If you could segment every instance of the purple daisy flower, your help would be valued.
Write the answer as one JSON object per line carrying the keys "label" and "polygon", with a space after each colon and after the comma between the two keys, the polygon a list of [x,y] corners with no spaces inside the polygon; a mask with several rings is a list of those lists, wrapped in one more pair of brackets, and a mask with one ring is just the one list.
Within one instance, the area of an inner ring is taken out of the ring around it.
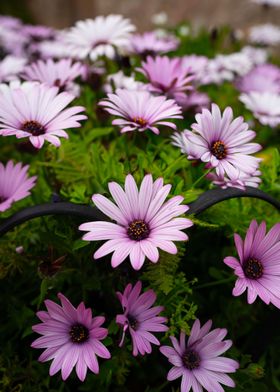
{"label": "purple daisy flower", "polygon": [[28,137],[33,146],[38,149],[42,147],[46,140],[57,147],[61,146],[59,137],[68,138],[68,134],[63,129],[80,127],[81,125],[78,121],[86,119],[85,115],[77,114],[85,110],[82,106],[76,106],[66,109],[65,108],[75,97],[65,92],[58,93],[59,87],[50,87],[34,82],[26,82],[21,85],[17,83],[0,86],[0,135],[5,136],[15,135],[18,139]]}
{"label": "purple daisy flower", "polygon": [[238,278],[233,291],[233,296],[239,296],[247,289],[248,304],[252,304],[258,296],[267,304],[271,303],[280,309],[280,223],[275,224],[266,235],[266,223],[262,222],[259,226],[254,219],[250,225],[245,238],[244,242],[238,234],[234,234],[235,245],[239,256],[239,260],[231,256],[225,257],[224,262],[233,269],[235,274]]}
{"label": "purple daisy flower", "polygon": [[54,86],[59,87],[59,91],[67,91],[76,95],[75,93],[78,88],[79,91],[79,86],[74,84],[73,81],[80,76],[84,75],[84,65],[78,61],[73,63],[71,59],[63,59],[56,62],[49,58],[46,62],[41,60],[26,67],[25,68],[21,76],[26,80],[32,81],[36,81],[47,84],[49,86]]}
{"label": "purple daisy flower", "polygon": [[35,185],[37,177],[35,176],[29,178],[27,174],[28,168],[29,170],[29,165],[22,166],[24,165],[22,163],[18,163],[14,165],[12,161],[10,161],[4,166],[0,161],[0,212],[3,212],[11,207],[12,203],[22,199],[30,195],[30,191]]}
{"label": "purple daisy flower", "polygon": [[255,137],[255,132],[248,129],[248,124],[243,121],[243,117],[239,117],[233,120],[233,113],[231,108],[227,107],[222,115],[219,108],[216,104],[212,104],[212,112],[204,108],[200,114],[195,115],[197,123],[192,124],[192,128],[193,132],[189,131],[184,131],[184,137],[186,137],[192,147],[193,153],[189,156],[189,160],[195,158],[207,163],[207,168],[215,168],[216,172],[219,177],[226,175],[230,178],[235,178],[239,176],[240,172],[249,173],[254,173],[258,168],[259,163],[261,159],[249,155],[260,150],[261,146],[256,143],[247,143]]}
{"label": "purple daisy flower", "polygon": [[129,19],[125,19],[120,15],[112,15],[105,16],[99,16],[94,19],[88,19],[76,22],[76,25],[66,32],[64,38],[65,42],[68,43],[73,55],[81,59],[88,57],[93,61],[102,56],[112,58],[115,56],[117,48],[123,48],[128,45],[131,33],[135,30],[135,26],[132,25]]}
{"label": "purple daisy flower", "polygon": [[172,35],[168,35],[163,37],[159,37],[156,31],[152,31],[150,32],[146,32],[142,34],[135,34],[131,37],[129,50],[133,53],[144,56],[161,54],[176,50],[179,45],[179,41],[176,37]]}
{"label": "purple daisy flower", "polygon": [[0,82],[8,82],[13,80],[17,80],[20,72],[22,72],[27,62],[27,59],[10,55],[8,55],[1,61],[0,62]]}
{"label": "purple daisy flower", "polygon": [[157,316],[164,309],[162,306],[158,306],[152,307],[152,306],[156,300],[156,295],[152,288],[141,294],[142,284],[139,280],[135,285],[129,284],[125,288],[124,293],[117,292],[118,299],[119,299],[123,308],[124,314],[116,316],[116,322],[122,326],[123,326],[123,334],[120,346],[124,345],[123,344],[126,331],[129,330],[132,339],[133,349],[133,355],[136,356],[139,354],[144,355],[145,353],[150,354],[152,351],[151,343],[156,345],[160,345],[159,340],[150,332],[166,332],[169,328],[164,324],[168,320],[164,317]]}
{"label": "purple daisy flower", "polygon": [[243,93],[249,93],[253,91],[263,92],[276,93],[274,94],[280,93],[280,68],[272,64],[260,64],[244,76],[240,78],[236,82],[236,87]]}
{"label": "purple daisy flower", "polygon": [[173,366],[167,376],[167,380],[172,381],[182,376],[181,387],[181,392],[189,392],[191,388],[195,392],[202,392],[204,387],[207,392],[225,392],[221,384],[231,387],[235,386],[234,381],[225,373],[233,373],[238,369],[239,365],[236,361],[226,357],[220,356],[232,346],[232,340],[223,340],[227,333],[227,330],[218,328],[211,331],[212,321],[210,320],[201,327],[198,318],[194,323],[188,340],[186,341],[185,333],[181,332],[179,341],[174,337],[170,337],[173,347],[167,346],[160,347],[161,353],[167,357],[169,361]]}
{"label": "purple daisy flower", "polygon": [[149,82],[149,87],[150,91],[159,94],[163,94],[170,98],[174,98],[177,102],[184,99],[186,96],[185,91],[194,90],[190,83],[194,78],[194,76],[189,74],[189,69],[183,67],[181,58],[173,58],[171,59],[166,56],[157,56],[154,58],[148,55],[146,62],[142,62],[142,68],[138,68],[138,71],[145,75]]}
{"label": "purple daisy flower", "polygon": [[89,222],[81,225],[78,229],[89,232],[82,237],[86,241],[107,240],[94,254],[94,258],[98,259],[114,251],[111,262],[114,268],[123,262],[128,255],[130,256],[130,262],[135,270],[139,270],[142,266],[146,257],[154,263],[158,262],[159,256],[158,248],[172,254],[177,254],[177,249],[173,241],[183,241],[188,240],[188,237],[182,230],[192,226],[193,222],[186,218],[176,218],[180,215],[185,213],[189,208],[187,205],[179,205],[185,199],[181,196],[174,196],[166,202],[164,202],[170,191],[171,185],[163,185],[163,178],[158,178],[154,183],[151,175],[146,175],[143,180],[139,190],[132,175],[126,175],[124,191],[120,185],[114,182],[109,183],[109,189],[117,205],[116,205],[100,194],[93,195],[92,199],[98,209],[118,223],[113,223],[102,221]]}
{"label": "purple daisy flower", "polygon": [[117,89],[115,94],[108,94],[108,98],[101,101],[98,103],[107,111],[111,114],[122,118],[113,120],[112,124],[121,127],[121,133],[133,131],[137,130],[141,132],[149,129],[156,134],[160,134],[157,125],[161,125],[169,127],[173,129],[177,128],[175,124],[165,120],[170,119],[179,119],[183,118],[181,114],[182,110],[176,103],[174,100],[168,99],[164,96],[154,96],[147,91],[138,90],[134,91],[122,89]]}
{"label": "purple daisy flower", "polygon": [[262,173],[258,170],[257,170],[252,174],[240,173],[238,177],[234,178],[229,178],[225,176],[220,176],[220,177],[215,173],[207,173],[206,178],[212,181],[214,185],[220,186],[223,190],[229,187],[233,187],[245,190],[245,187],[248,186],[256,188],[260,185],[261,181],[260,177],[259,177]]}
{"label": "purple daisy flower", "polygon": [[253,112],[254,117],[257,118],[260,123],[274,128],[280,125],[280,94],[273,93],[267,92],[261,92],[253,91],[247,94],[241,94],[239,98],[241,102],[245,105],[247,109]]}
{"label": "purple daisy flower", "polygon": [[39,362],[43,362],[53,359],[49,373],[51,377],[61,369],[63,381],[67,379],[76,365],[76,374],[81,381],[85,380],[88,368],[97,375],[99,372],[99,366],[97,356],[107,359],[111,357],[109,351],[100,341],[107,337],[108,330],[101,327],[105,320],[103,316],[93,317],[91,309],[85,307],[83,301],[76,309],[65,296],[60,293],[57,295],[61,302],[61,306],[50,300],[44,301],[48,311],[41,311],[37,312],[37,316],[43,322],[32,327],[33,331],[43,335],[34,341],[31,346],[34,348],[43,348],[47,349],[39,356]]}

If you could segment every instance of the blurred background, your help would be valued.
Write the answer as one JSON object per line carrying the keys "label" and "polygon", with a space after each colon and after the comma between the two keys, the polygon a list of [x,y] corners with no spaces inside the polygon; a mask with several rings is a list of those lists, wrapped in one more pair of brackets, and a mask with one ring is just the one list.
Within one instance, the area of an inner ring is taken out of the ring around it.
{"label": "blurred background", "polygon": [[20,17],[25,21],[40,24],[44,24],[60,28],[71,26],[76,20],[90,17],[94,17],[99,14],[119,13],[132,19],[140,31],[151,29],[153,26],[152,19],[153,15],[163,12],[167,13],[168,19],[167,24],[171,25],[188,20],[191,20],[194,25],[199,26],[204,25],[210,28],[227,24],[235,28],[240,28],[245,29],[254,24],[270,22],[278,24],[280,15],[280,7],[270,8],[265,7],[255,4],[250,0],[133,0],[24,0],[0,0],[0,13],[4,14],[8,14]]}

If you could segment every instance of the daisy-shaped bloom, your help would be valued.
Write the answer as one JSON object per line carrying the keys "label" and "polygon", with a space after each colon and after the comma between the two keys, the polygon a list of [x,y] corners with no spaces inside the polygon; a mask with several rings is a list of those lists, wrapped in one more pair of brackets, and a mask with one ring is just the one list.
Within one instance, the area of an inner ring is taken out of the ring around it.
{"label": "daisy-shaped bloom", "polygon": [[50,86],[58,86],[60,91],[67,91],[71,93],[76,93],[78,85],[74,84],[73,81],[80,76],[84,75],[84,65],[79,62],[74,62],[70,59],[63,59],[57,62],[53,61],[51,58],[46,61],[39,60],[38,62],[33,63],[25,68],[22,74],[23,78],[30,81],[37,81],[46,84]]}
{"label": "daisy-shaped bloom", "polygon": [[266,62],[268,58],[268,52],[266,49],[262,48],[254,47],[255,46],[246,45],[248,46],[244,46],[241,50],[242,53],[245,53],[252,62],[255,65],[262,64]]}
{"label": "daisy-shaped bloom", "polygon": [[57,147],[60,146],[60,142],[59,137],[68,138],[68,134],[63,129],[81,127],[79,121],[87,118],[85,115],[77,114],[85,110],[80,106],[76,106],[66,109],[65,108],[75,97],[65,92],[58,94],[59,87],[51,87],[34,82],[26,82],[21,85],[16,83],[9,85],[0,85],[0,135],[5,136],[15,135],[18,139],[28,137],[35,148],[41,148],[46,140]]}
{"label": "daisy-shaped bloom", "polygon": [[113,93],[116,89],[135,90],[145,89],[146,85],[143,83],[135,80],[134,74],[130,75],[132,76],[126,76],[121,70],[114,74],[112,74],[107,76],[107,82],[104,86],[104,91],[107,93]]}
{"label": "daisy-shaped bloom", "polygon": [[29,39],[36,41],[41,41],[49,39],[54,38],[56,33],[54,29],[48,26],[40,25],[24,25],[21,31],[23,33],[22,34],[26,35]]}
{"label": "daisy-shaped bloom", "polygon": [[225,69],[235,74],[233,75],[244,75],[249,72],[252,68],[253,64],[251,60],[246,53],[240,52],[236,52],[238,53],[234,53],[227,55],[217,55],[216,60],[219,65],[221,69]]}
{"label": "daisy-shaped bloom", "polygon": [[142,62],[142,68],[138,68],[138,71],[145,75],[149,82],[149,90],[158,94],[164,94],[170,98],[174,98],[177,102],[186,96],[185,92],[194,88],[190,84],[194,78],[185,67],[183,67],[181,58],[175,58],[171,59],[166,56],[156,56],[155,58],[148,56],[145,62]]}
{"label": "daisy-shaped bloom", "polygon": [[247,299],[249,304],[252,304],[258,296],[267,304],[271,303],[280,309],[280,223],[275,224],[266,234],[266,223],[262,222],[259,226],[254,219],[249,225],[244,242],[238,234],[234,234],[235,245],[238,253],[239,259],[229,256],[224,259],[225,264],[234,269],[234,273],[238,277],[232,292],[234,296],[240,296],[247,288]]}
{"label": "daisy-shaped bloom", "polygon": [[224,66],[220,60],[216,58],[209,60],[206,69],[205,73],[201,76],[200,83],[204,85],[207,84],[220,84],[226,81],[231,81],[233,80],[235,76],[232,70],[231,70]]}
{"label": "daisy-shaped bloom", "polygon": [[280,42],[280,29],[278,26],[270,24],[263,24],[265,25],[260,25],[252,27],[250,30],[249,34],[249,38],[250,42],[257,44],[268,45],[273,45],[271,46],[278,45]]}
{"label": "daisy-shaped bloom", "polygon": [[50,300],[45,301],[47,311],[41,311],[37,312],[37,316],[43,322],[32,327],[33,330],[43,336],[36,339],[31,346],[39,349],[43,348],[46,350],[39,356],[39,361],[42,362],[53,360],[49,371],[51,377],[60,370],[64,381],[68,378],[75,366],[77,376],[81,381],[85,380],[88,368],[95,374],[99,374],[99,366],[97,356],[107,359],[111,357],[108,349],[100,342],[108,335],[108,330],[101,327],[105,320],[103,316],[93,317],[91,309],[85,307],[83,301],[76,309],[65,296],[60,293],[57,295],[61,302],[61,306]]}
{"label": "daisy-shaped bloom", "polygon": [[0,47],[2,51],[6,54],[11,54],[11,55],[24,57],[26,53],[25,47],[28,43],[27,37],[24,35],[20,33],[20,30],[10,29],[0,24]]}
{"label": "daisy-shaped bloom", "polygon": [[280,93],[280,68],[272,64],[261,64],[254,68],[248,73],[244,76],[240,78],[236,81],[236,86],[241,92],[245,93],[249,93],[253,91],[264,92],[276,93]]}
{"label": "daisy-shaped bloom", "polygon": [[179,40],[175,37],[171,35],[161,37],[154,31],[150,32],[146,32],[142,34],[134,34],[131,38],[129,48],[129,52],[144,56],[161,54],[176,50],[179,45]]}
{"label": "daisy-shaped bloom", "polygon": [[240,101],[244,103],[247,109],[253,112],[254,117],[258,119],[260,123],[273,127],[277,127],[280,123],[280,94],[278,94],[267,92],[256,92],[254,91],[247,94],[243,94],[239,97]]}
{"label": "daisy-shaped bloom", "polygon": [[66,43],[68,43],[74,56],[81,59],[88,57],[93,61],[102,56],[113,58],[116,53],[116,49],[120,49],[128,45],[131,33],[135,30],[135,28],[128,19],[124,19],[121,15],[110,15],[108,16],[99,16],[94,19],[89,19],[82,21],[78,21],[75,26],[71,28],[69,32],[66,33],[64,38]]}
{"label": "daisy-shaped bloom", "polygon": [[260,177],[261,173],[258,169],[255,172],[251,174],[240,172],[239,176],[238,176],[234,178],[229,178],[225,176],[219,176],[215,173],[207,173],[206,178],[213,182],[213,184],[218,186],[224,189],[231,187],[239,188],[240,189],[245,190],[246,185],[247,186],[257,188],[261,182],[261,181]]}
{"label": "daisy-shaped bloom", "polygon": [[209,108],[210,106],[210,101],[209,97],[206,93],[202,93],[197,91],[192,91],[182,99],[178,99],[178,104],[182,107],[183,111],[191,111],[195,113],[199,113],[201,112],[203,108]]}
{"label": "daisy-shaped bloom", "polygon": [[124,314],[116,316],[116,322],[123,327],[123,335],[119,346],[123,345],[125,334],[128,330],[132,338],[133,350],[133,355],[136,356],[139,354],[143,355],[147,353],[149,355],[152,351],[151,343],[153,344],[160,345],[159,340],[150,332],[166,332],[169,328],[164,324],[168,320],[164,317],[160,317],[159,313],[165,309],[161,306],[152,306],[156,300],[156,295],[152,288],[141,294],[142,284],[139,280],[133,287],[130,283],[127,285],[123,293],[117,292],[118,299],[120,300],[124,313]]}
{"label": "daisy-shaped bloom", "polygon": [[100,101],[99,105],[103,106],[106,111],[113,115],[119,116],[121,118],[113,120],[112,124],[121,127],[121,133],[123,133],[137,130],[141,132],[149,129],[156,134],[159,134],[159,130],[157,126],[161,125],[176,129],[176,125],[173,123],[166,120],[172,119],[179,119],[183,118],[181,114],[182,110],[173,99],[168,99],[164,96],[153,96],[149,91],[131,91],[123,89],[117,89],[115,94],[108,94],[108,98]]}
{"label": "daisy-shaped bloom", "polygon": [[232,340],[223,340],[227,333],[226,329],[217,328],[210,332],[212,321],[210,320],[201,327],[199,319],[194,322],[189,338],[186,340],[185,332],[181,332],[179,341],[174,337],[170,337],[173,347],[167,346],[160,347],[161,353],[168,358],[169,362],[173,365],[166,378],[170,381],[182,377],[181,386],[181,392],[189,392],[191,388],[195,392],[202,392],[203,388],[209,392],[223,392],[224,390],[221,384],[231,387],[235,386],[234,381],[225,373],[233,373],[240,367],[237,361],[220,355],[229,349],[232,345]]}
{"label": "daisy-shaped bloom", "polygon": [[30,195],[30,191],[35,185],[37,177],[35,176],[29,178],[27,174],[28,168],[29,170],[29,165],[23,166],[21,162],[14,165],[12,161],[10,161],[4,166],[0,161],[0,212],[3,212],[11,207],[12,203],[22,199]]}
{"label": "daisy-shaped bloom", "polygon": [[22,28],[22,21],[19,19],[11,16],[5,15],[0,15],[0,25],[7,28],[12,29],[18,30],[18,29]]}
{"label": "daisy-shaped bloom", "polygon": [[207,168],[215,168],[216,172],[218,176],[227,176],[230,178],[237,178],[241,172],[252,174],[257,170],[260,159],[249,155],[260,150],[261,146],[256,143],[247,143],[255,137],[255,132],[248,130],[248,124],[244,122],[242,116],[233,120],[233,113],[231,108],[227,107],[222,115],[219,108],[216,104],[212,104],[212,110],[203,109],[201,113],[195,116],[197,123],[192,124],[192,128],[193,132],[185,130],[184,135],[188,140],[191,145],[192,153],[187,157],[190,159],[199,159],[203,162],[207,163]]}
{"label": "daisy-shaped bloom", "polygon": [[182,58],[183,67],[184,66],[191,73],[193,74],[194,78],[195,81],[199,83],[205,74],[209,60],[206,56],[192,55],[187,55]]}
{"label": "daisy-shaped bloom", "polygon": [[94,258],[98,259],[114,251],[111,262],[113,267],[117,267],[129,255],[131,264],[135,270],[139,270],[142,266],[146,257],[155,264],[159,258],[158,248],[172,254],[177,254],[177,249],[173,241],[184,241],[189,238],[182,230],[192,226],[192,222],[187,218],[177,218],[189,209],[187,205],[180,205],[184,198],[181,196],[175,196],[165,202],[171,188],[170,184],[164,186],[162,177],[153,182],[152,175],[146,175],[143,180],[139,190],[133,177],[130,174],[126,176],[124,191],[120,185],[114,182],[109,183],[109,190],[113,197],[116,204],[99,194],[93,195],[92,199],[98,209],[115,221],[115,223],[100,221],[84,223],[78,229],[89,232],[83,236],[84,240],[92,241],[101,240],[108,240],[94,253]]}
{"label": "daisy-shaped bloom", "polygon": [[22,72],[27,61],[25,58],[10,55],[5,57],[1,62],[0,60],[0,82],[7,82],[18,79],[19,73]]}

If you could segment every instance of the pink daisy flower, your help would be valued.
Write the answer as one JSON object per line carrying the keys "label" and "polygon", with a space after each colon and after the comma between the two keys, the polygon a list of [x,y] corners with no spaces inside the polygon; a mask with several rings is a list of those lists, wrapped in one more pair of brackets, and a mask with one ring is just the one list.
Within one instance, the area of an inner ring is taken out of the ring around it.
{"label": "pink daisy flower", "polygon": [[239,256],[239,260],[231,256],[225,257],[224,262],[233,269],[236,276],[238,277],[233,291],[233,296],[239,296],[247,289],[248,304],[252,304],[258,296],[267,304],[271,303],[280,309],[280,223],[275,224],[266,235],[266,223],[262,222],[259,226],[254,219],[250,224],[244,242],[238,234],[234,234],[235,245]]}
{"label": "pink daisy flower", "polygon": [[233,113],[231,108],[227,107],[222,115],[219,108],[216,104],[212,104],[212,110],[203,109],[201,113],[195,116],[197,123],[192,124],[192,128],[193,132],[189,131],[184,131],[184,137],[187,138],[193,152],[188,158],[191,159],[199,159],[203,162],[207,163],[207,168],[215,168],[218,177],[227,175],[230,178],[237,178],[241,172],[249,174],[254,173],[258,168],[260,159],[249,155],[260,150],[261,146],[256,143],[247,143],[254,138],[255,134],[252,130],[248,130],[248,124],[244,122],[242,116],[233,120]]}
{"label": "pink daisy flower", "polygon": [[45,301],[47,311],[41,311],[37,312],[37,316],[43,322],[32,327],[33,331],[43,335],[34,341],[31,346],[34,348],[46,348],[39,358],[39,362],[43,362],[53,360],[49,372],[51,377],[60,370],[64,381],[68,378],[74,367],[76,367],[76,374],[81,381],[85,380],[88,368],[95,374],[99,374],[99,366],[97,356],[107,359],[111,357],[109,350],[100,342],[108,335],[108,330],[101,327],[105,320],[103,316],[93,317],[91,309],[85,307],[83,301],[76,309],[65,296],[60,293],[57,295],[61,302],[61,306],[50,300]]}
{"label": "pink daisy flower", "polygon": [[46,140],[57,147],[61,146],[59,137],[68,138],[68,134],[63,129],[80,127],[81,125],[78,121],[86,119],[85,115],[77,114],[85,110],[82,106],[76,106],[66,109],[65,108],[75,97],[65,92],[58,94],[58,87],[51,87],[33,82],[26,82],[21,85],[20,84],[0,85],[0,135],[5,136],[15,135],[18,139],[28,137],[35,148],[41,148]]}
{"label": "pink daisy flower", "polygon": [[182,58],[182,62],[184,67],[191,73],[192,73],[196,82],[199,83],[205,75],[206,71],[207,73],[207,68],[209,60],[206,56],[201,56],[197,55],[193,54],[195,55],[187,55]]}
{"label": "pink daisy flower", "polygon": [[173,98],[177,101],[184,99],[186,95],[185,92],[194,89],[190,84],[194,77],[189,74],[189,70],[183,67],[181,58],[173,58],[171,59],[166,56],[157,56],[154,58],[148,55],[146,62],[142,62],[142,68],[138,68],[138,71],[145,75],[149,82],[149,87],[150,91],[159,94],[165,94],[168,98]]}
{"label": "pink daisy flower", "polygon": [[93,61],[102,56],[113,58],[116,53],[116,49],[125,47],[128,45],[131,33],[135,30],[135,27],[131,24],[129,20],[124,18],[120,15],[110,15],[106,16],[99,16],[94,19],[87,19],[83,21],[78,21],[75,26],[71,28],[69,32],[66,33],[64,38],[66,43],[68,43],[74,56],[81,59],[88,57]]}
{"label": "pink daisy flower", "polygon": [[120,127],[122,133],[138,130],[140,132],[142,132],[149,129],[156,134],[160,134],[157,125],[161,125],[176,129],[176,124],[165,120],[170,119],[179,119],[183,118],[181,114],[182,110],[176,103],[174,100],[168,99],[164,96],[153,96],[150,92],[140,90],[134,91],[122,89],[117,89],[115,94],[108,94],[108,98],[99,102],[99,105],[103,106],[106,111],[113,115],[116,115],[122,118],[113,120],[112,124]]}
{"label": "pink daisy flower", "polygon": [[90,222],[80,225],[79,229],[83,231],[89,231],[82,238],[87,241],[108,240],[94,254],[94,258],[98,259],[114,251],[111,262],[114,268],[123,262],[128,255],[131,263],[135,270],[139,270],[142,266],[146,257],[155,264],[159,260],[159,255],[158,248],[172,254],[177,254],[177,249],[173,241],[183,241],[188,240],[188,237],[182,230],[192,226],[192,222],[188,219],[184,218],[176,218],[180,215],[185,213],[189,208],[187,205],[180,205],[184,198],[180,196],[173,197],[166,202],[165,200],[169,193],[171,188],[170,184],[164,186],[162,178],[157,179],[154,183],[151,175],[146,175],[143,180],[139,190],[133,177],[130,174],[126,176],[124,191],[120,185],[114,182],[109,183],[109,190],[113,197],[116,204],[99,194],[93,195],[92,199],[98,209],[115,221],[116,223],[101,221]]}
{"label": "pink daisy flower", "polygon": [[160,37],[158,35],[155,31],[150,32],[146,32],[142,34],[134,34],[131,38],[129,48],[130,52],[140,55],[144,56],[161,54],[176,50],[179,45],[179,40],[175,37],[171,35]]}
{"label": "pink daisy flower", "polygon": [[242,103],[246,106],[246,108],[252,112],[255,118],[257,118],[260,123],[274,128],[280,125],[280,93],[276,94],[277,93],[263,92],[253,91],[247,94],[241,94],[239,98]]}
{"label": "pink daisy flower", "polygon": [[67,91],[76,95],[75,93],[80,86],[74,84],[73,81],[80,76],[84,75],[84,65],[78,61],[73,63],[71,59],[63,59],[56,62],[49,58],[46,62],[41,60],[26,67],[25,68],[22,74],[23,78],[30,81],[36,81],[47,84],[49,86],[54,86],[59,87],[59,91]]}
{"label": "pink daisy flower", "polygon": [[129,284],[125,288],[124,293],[117,292],[118,299],[119,299],[123,308],[124,314],[116,316],[116,322],[123,327],[123,334],[120,346],[124,345],[123,344],[126,331],[128,330],[132,338],[133,350],[133,355],[136,356],[139,354],[143,355],[152,353],[151,343],[156,345],[160,345],[159,340],[150,332],[166,332],[169,328],[164,324],[168,320],[164,317],[157,316],[164,309],[162,306],[158,306],[152,307],[152,306],[156,300],[156,295],[152,288],[141,294],[142,284],[139,280],[135,285]]}
{"label": "pink daisy flower", "polygon": [[206,178],[210,180],[213,184],[225,189],[229,187],[233,187],[238,188],[244,190],[246,186],[257,188],[260,184],[261,182],[261,178],[259,177],[262,173],[258,170],[251,174],[242,173],[240,172],[239,176],[235,178],[229,178],[225,176],[219,176],[215,173],[207,173]]}
{"label": "pink daisy flower", "polygon": [[280,93],[280,68],[272,64],[260,64],[244,76],[236,81],[236,86],[241,92],[245,93],[249,93],[253,91],[264,92],[276,93]]}
{"label": "pink daisy flower", "polygon": [[232,340],[223,340],[227,333],[227,330],[218,328],[211,331],[212,321],[210,320],[201,327],[198,318],[194,323],[189,337],[186,342],[185,333],[181,332],[179,341],[174,337],[170,337],[173,347],[167,346],[160,347],[161,353],[168,358],[169,362],[173,365],[166,378],[170,381],[182,377],[181,386],[181,392],[189,392],[191,388],[195,392],[202,392],[203,388],[209,392],[225,392],[221,384],[231,387],[235,387],[235,382],[225,373],[233,373],[238,369],[239,365],[236,361],[226,357],[220,356],[232,346]]}
{"label": "pink daisy flower", "polygon": [[27,174],[28,168],[29,170],[29,165],[22,166],[24,165],[22,163],[18,163],[14,165],[12,161],[10,161],[4,166],[0,161],[0,212],[3,212],[11,207],[12,203],[22,199],[30,195],[30,191],[35,185],[37,177],[35,176],[29,178]]}
{"label": "pink daisy flower", "polygon": [[25,58],[10,55],[5,57],[1,62],[0,60],[0,82],[7,82],[18,79],[19,73],[22,72],[27,61]]}

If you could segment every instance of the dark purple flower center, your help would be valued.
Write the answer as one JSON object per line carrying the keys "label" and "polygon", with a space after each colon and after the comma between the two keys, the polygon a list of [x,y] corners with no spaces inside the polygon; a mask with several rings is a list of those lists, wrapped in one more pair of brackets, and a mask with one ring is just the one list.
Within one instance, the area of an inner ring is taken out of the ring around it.
{"label": "dark purple flower center", "polygon": [[141,127],[145,127],[148,123],[147,120],[146,120],[141,117],[133,117],[132,121],[133,119],[133,123],[134,122],[141,126]]}
{"label": "dark purple flower center", "polygon": [[184,365],[187,369],[192,370],[198,368],[200,365],[200,357],[198,353],[195,350],[191,349],[187,349],[184,354],[183,353],[182,360]]}
{"label": "dark purple flower center", "polygon": [[94,48],[101,45],[107,45],[108,43],[108,41],[104,40],[100,40],[95,42],[94,41],[92,48]]}
{"label": "dark purple flower center", "polygon": [[129,324],[129,325],[133,330],[137,330],[138,326],[138,322],[136,318],[133,316],[129,314],[128,313],[127,317]]}
{"label": "dark purple flower center", "polygon": [[263,270],[264,270],[262,263],[258,260],[253,258],[249,259],[244,263],[243,269],[244,273],[247,278],[255,280],[261,278],[263,274]]}
{"label": "dark purple flower center", "polygon": [[219,140],[215,142],[214,141],[211,147],[211,151],[214,156],[219,160],[224,159],[227,155],[227,149],[225,145],[222,141]]}
{"label": "dark purple flower center", "polygon": [[83,343],[87,341],[89,337],[89,332],[88,328],[81,324],[78,323],[73,325],[72,326],[69,332],[70,336],[71,339],[73,343]]}
{"label": "dark purple flower center", "polygon": [[39,122],[35,121],[27,121],[22,125],[21,129],[24,131],[32,134],[32,136],[37,136],[45,134],[45,127],[40,124]]}
{"label": "dark purple flower center", "polygon": [[140,220],[135,220],[129,224],[127,231],[128,237],[132,240],[138,241],[146,239],[149,235],[150,231],[149,227],[144,221]]}
{"label": "dark purple flower center", "polygon": [[0,203],[2,203],[6,201],[7,199],[8,198],[0,195]]}

